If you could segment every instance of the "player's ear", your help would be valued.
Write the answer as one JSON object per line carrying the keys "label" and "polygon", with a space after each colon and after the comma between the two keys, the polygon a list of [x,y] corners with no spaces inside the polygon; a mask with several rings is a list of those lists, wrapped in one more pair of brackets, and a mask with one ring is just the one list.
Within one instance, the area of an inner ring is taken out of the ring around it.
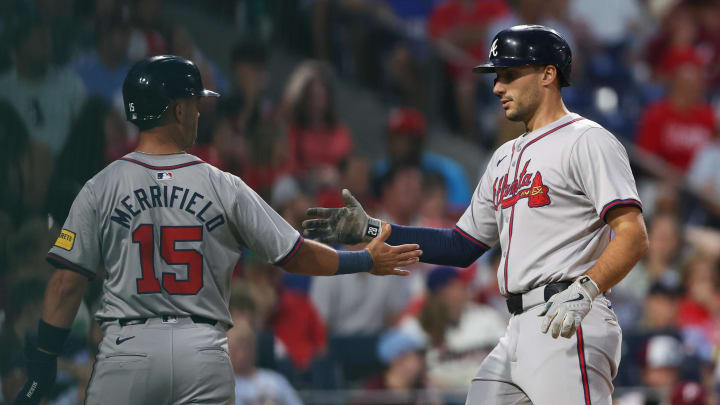
{"label": "player's ear", "polygon": [[557,68],[553,65],[548,65],[544,66],[543,71],[541,76],[541,80],[542,84],[546,86],[549,85],[558,78],[557,75]]}

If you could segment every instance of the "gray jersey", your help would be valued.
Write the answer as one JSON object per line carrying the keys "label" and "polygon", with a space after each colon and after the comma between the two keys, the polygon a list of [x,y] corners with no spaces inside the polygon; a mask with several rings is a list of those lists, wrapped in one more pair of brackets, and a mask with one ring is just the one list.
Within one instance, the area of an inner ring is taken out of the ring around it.
{"label": "gray jersey", "polygon": [[104,266],[106,273],[103,287],[102,304],[96,316],[100,318],[138,318],[162,315],[197,315],[231,324],[228,307],[230,279],[242,248],[249,248],[267,261],[280,265],[285,264],[297,251],[302,241],[301,236],[238,177],[221,171],[189,154],[151,155],[134,152],[112,163],[86,183],[76,198],[58,239],[48,254],[48,260],[56,266],[73,270],[93,278],[100,265]]}
{"label": "gray jersey", "polygon": [[494,153],[466,211],[457,223],[457,229],[464,235],[483,245],[490,246],[500,242],[503,256],[497,273],[500,289],[503,294],[524,292],[541,285],[562,280],[572,280],[586,272],[598,259],[611,240],[611,227],[605,223],[606,212],[618,205],[641,206],[625,149],[613,135],[596,123],[572,113],[559,120],[504,144]]}

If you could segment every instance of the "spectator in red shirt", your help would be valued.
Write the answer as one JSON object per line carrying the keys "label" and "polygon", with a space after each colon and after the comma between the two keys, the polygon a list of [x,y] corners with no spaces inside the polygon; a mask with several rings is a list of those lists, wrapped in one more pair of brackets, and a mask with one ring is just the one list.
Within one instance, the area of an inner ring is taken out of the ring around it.
{"label": "spectator in red shirt", "polygon": [[[471,70],[472,66],[486,59],[488,38],[496,33],[487,33],[487,25],[493,19],[506,13],[508,9],[504,1],[498,0],[450,0],[437,6],[431,14],[429,24],[429,32],[431,37],[441,43],[439,49],[449,51],[444,53],[448,61],[447,68],[451,78],[457,105],[460,130],[465,136],[470,136],[474,129],[475,90],[477,83],[477,75],[472,75]],[[452,49],[457,50],[462,52],[453,52]]]}
{"label": "spectator in red shirt", "polygon": [[696,152],[711,141],[716,130],[715,118],[711,105],[705,101],[706,80],[704,66],[696,51],[692,48],[684,47],[669,51],[661,65],[661,73],[669,78],[666,97],[658,102],[647,107],[643,114],[637,135],[636,142],[641,149],[656,156],[681,174],[685,173],[689,167]]}
{"label": "spectator in red shirt", "polygon": [[290,165],[295,174],[308,174],[310,170],[315,175],[319,174],[325,179],[328,171],[335,173],[339,162],[350,155],[353,149],[353,142],[348,128],[338,120],[336,111],[334,87],[330,68],[326,65],[312,60],[302,64],[294,71],[287,85],[281,111],[288,125],[289,134]]}
{"label": "spectator in red shirt", "polygon": [[720,315],[720,291],[718,287],[717,264],[712,258],[699,254],[689,260],[684,271],[684,285],[685,295],[680,301],[677,320],[678,326],[684,329],[694,329],[700,331],[708,342],[717,342],[720,338],[720,332],[717,320]]}

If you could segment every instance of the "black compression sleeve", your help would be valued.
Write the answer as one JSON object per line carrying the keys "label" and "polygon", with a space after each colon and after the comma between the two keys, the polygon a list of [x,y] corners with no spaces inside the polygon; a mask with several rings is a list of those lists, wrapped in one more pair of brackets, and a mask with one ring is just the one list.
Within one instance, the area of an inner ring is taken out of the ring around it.
{"label": "black compression sleeve", "polygon": [[386,242],[390,245],[397,245],[413,243],[419,244],[423,254],[420,258],[420,262],[461,267],[467,267],[480,257],[489,247],[481,242],[474,239],[458,228],[452,229],[427,228],[423,227],[411,227],[396,225],[392,225],[391,234]]}

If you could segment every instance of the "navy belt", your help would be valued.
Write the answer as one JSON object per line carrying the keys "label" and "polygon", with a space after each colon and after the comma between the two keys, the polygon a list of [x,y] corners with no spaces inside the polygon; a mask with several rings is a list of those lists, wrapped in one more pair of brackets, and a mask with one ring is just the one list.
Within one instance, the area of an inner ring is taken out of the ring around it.
{"label": "navy belt", "polygon": [[[527,303],[523,303],[523,293],[518,294],[509,294],[506,301],[507,307],[509,312],[514,315],[518,315],[524,312],[525,306],[530,305],[537,304],[540,302]],[[544,286],[543,296],[546,303],[550,297],[568,288],[572,283],[568,281],[563,281],[561,282],[550,283]],[[535,295],[538,300],[540,295]]]}
{"label": "navy belt", "polygon": [[[103,319],[102,322],[111,321],[117,321],[121,327],[132,325],[145,324],[149,318],[124,318],[120,319]],[[195,323],[202,324],[208,324],[213,326],[217,324],[217,321],[215,320],[196,315],[192,315],[188,317]],[[167,322],[175,316],[169,315],[161,315],[163,322]]]}

